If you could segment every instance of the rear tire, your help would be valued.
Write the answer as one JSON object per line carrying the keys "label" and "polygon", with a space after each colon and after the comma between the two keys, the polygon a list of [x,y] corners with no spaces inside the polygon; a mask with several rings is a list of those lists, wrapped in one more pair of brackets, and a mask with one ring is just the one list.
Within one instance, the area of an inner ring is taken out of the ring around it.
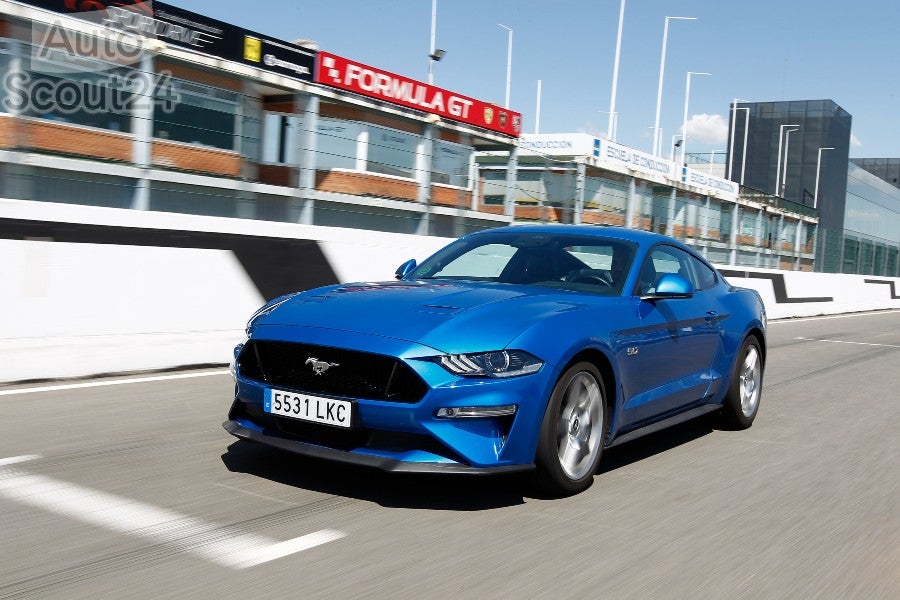
{"label": "rear tire", "polygon": [[755,336],[751,335],[744,340],[733,370],[728,392],[726,396],[721,415],[722,424],[726,427],[732,429],[745,429],[751,426],[758,412],[762,387],[764,368],[760,343]]}
{"label": "rear tire", "polygon": [[590,362],[580,362],[567,369],[557,382],[552,393],[542,422],[536,458],[538,484],[547,491],[554,494],[567,495],[575,494],[590,486],[601,458],[606,436],[608,418],[604,381],[597,368]]}

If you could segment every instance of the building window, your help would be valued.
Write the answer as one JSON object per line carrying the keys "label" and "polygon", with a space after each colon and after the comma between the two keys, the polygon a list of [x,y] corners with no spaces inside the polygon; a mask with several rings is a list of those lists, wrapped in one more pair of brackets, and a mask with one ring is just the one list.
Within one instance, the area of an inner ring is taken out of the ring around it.
{"label": "building window", "polygon": [[339,168],[352,169],[356,168],[357,150],[357,141],[364,127],[359,123],[328,118],[320,118],[317,133],[317,149],[316,153],[317,169],[328,169]]}
{"label": "building window", "polygon": [[482,200],[485,205],[503,205],[505,198],[507,188],[506,177],[506,172],[499,170],[487,170],[482,172],[483,185],[482,194]]}
{"label": "building window", "polygon": [[420,137],[402,131],[370,125],[369,130],[368,157],[366,170],[370,172],[411,178],[415,178],[417,148]]}
{"label": "building window", "polygon": [[302,125],[299,116],[268,112],[264,114],[262,129],[262,162],[270,164],[285,164],[294,165],[298,164],[298,149],[292,141],[297,139],[297,134]]}
{"label": "building window", "polygon": [[[24,116],[46,119],[59,122],[123,132],[131,132],[131,111],[136,99],[134,92],[135,71],[129,68],[71,55],[51,49],[42,49],[40,58],[34,54],[37,49],[31,48],[32,56],[26,56],[22,63],[25,68],[10,79],[5,86],[7,93],[4,103]],[[3,55],[4,65],[0,72],[8,73],[9,55]]]}
{"label": "building window", "polygon": [[613,214],[624,214],[627,204],[627,187],[622,184],[597,177],[585,177],[585,190],[584,207],[589,210],[594,209]]}
{"label": "building window", "polygon": [[235,92],[206,86],[182,80],[171,80],[172,86],[160,86],[157,90],[153,135],[157,138],[228,150],[236,150],[236,125],[239,117],[240,95]]}
{"label": "building window", "polygon": [[469,170],[472,151],[471,147],[435,139],[433,146],[432,159],[432,182],[452,185],[465,188],[469,187]]}

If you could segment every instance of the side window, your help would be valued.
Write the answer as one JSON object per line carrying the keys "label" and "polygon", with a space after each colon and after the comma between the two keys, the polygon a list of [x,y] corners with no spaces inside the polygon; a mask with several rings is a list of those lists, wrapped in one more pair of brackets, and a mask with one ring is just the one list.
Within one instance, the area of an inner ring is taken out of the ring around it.
{"label": "side window", "polygon": [[639,281],[639,294],[649,294],[655,292],[658,281],[664,274],[673,273],[681,275],[696,285],[692,276],[691,265],[692,257],[688,253],[676,248],[662,245],[655,248],[645,262],[642,268]]}
{"label": "side window", "polygon": [[696,290],[704,290],[712,288],[716,283],[717,279],[713,270],[704,263],[693,256],[689,256],[694,277],[691,280]]}

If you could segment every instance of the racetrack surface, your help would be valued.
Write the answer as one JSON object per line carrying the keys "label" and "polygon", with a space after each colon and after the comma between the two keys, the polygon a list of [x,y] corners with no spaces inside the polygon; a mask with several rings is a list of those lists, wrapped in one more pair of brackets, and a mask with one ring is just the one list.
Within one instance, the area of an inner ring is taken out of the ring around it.
{"label": "racetrack surface", "polygon": [[477,478],[400,476],[303,460],[262,446],[238,442],[220,427],[231,400],[232,382],[228,373],[208,371],[120,384],[45,386],[0,391],[0,598],[216,598],[393,598],[900,598],[900,311],[772,322],[761,412],[748,431],[718,431],[707,418],[608,451],[590,490],[563,500],[539,497],[518,477]]}

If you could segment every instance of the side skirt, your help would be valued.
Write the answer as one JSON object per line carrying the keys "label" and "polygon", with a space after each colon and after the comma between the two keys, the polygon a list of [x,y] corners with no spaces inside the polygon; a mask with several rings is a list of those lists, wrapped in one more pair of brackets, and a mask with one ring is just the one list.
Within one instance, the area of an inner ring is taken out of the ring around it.
{"label": "side skirt", "polygon": [[618,445],[659,431],[719,410],[722,408],[722,404],[705,404],[656,422],[649,424],[616,437],[607,447],[613,447]]}

